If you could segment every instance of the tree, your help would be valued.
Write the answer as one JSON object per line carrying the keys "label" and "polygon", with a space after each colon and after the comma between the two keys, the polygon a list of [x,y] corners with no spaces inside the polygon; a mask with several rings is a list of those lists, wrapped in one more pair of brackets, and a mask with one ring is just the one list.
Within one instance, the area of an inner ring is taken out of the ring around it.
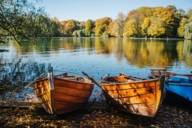
{"label": "tree", "polygon": [[109,36],[113,36],[114,37],[119,36],[118,30],[119,32],[119,27],[117,23],[118,22],[113,21],[109,24],[108,28],[107,32],[108,31]]}
{"label": "tree", "polygon": [[131,19],[129,20],[125,23],[123,36],[126,37],[131,37],[138,36],[140,32],[140,28],[137,21],[135,19]]}
{"label": "tree", "polygon": [[[176,35],[177,35],[177,31],[178,23],[177,24],[175,14],[175,10],[174,6],[169,6],[165,8],[163,7],[159,7],[154,9],[153,16],[154,16],[158,18],[162,21],[164,25],[163,25],[165,28],[165,34],[164,36],[172,37]],[[159,25],[161,24],[160,22]]]}
{"label": "tree", "polygon": [[49,18],[45,12],[41,9],[35,9],[31,0],[29,3],[28,0],[1,0],[0,3],[0,37],[9,36],[13,37],[13,38],[19,42],[19,39],[28,39],[36,37],[47,36],[60,36],[61,27],[60,22],[58,19],[54,18],[53,19]]}
{"label": "tree", "polygon": [[108,17],[103,17],[105,18],[97,19],[95,22],[95,35],[98,36],[102,36],[108,29],[109,24],[112,22],[112,19]]}
{"label": "tree", "polygon": [[[170,6],[166,7],[141,7],[135,10],[129,12],[128,17],[127,15],[125,26],[123,27],[127,30],[124,30],[124,36],[141,36],[160,37],[176,37],[177,35],[177,29],[179,26],[180,21],[183,16],[184,18],[184,11],[180,9],[179,10],[174,6]],[[158,27],[160,27],[159,29],[158,31]],[[157,21],[157,23],[154,22]]]}
{"label": "tree", "polygon": [[150,20],[151,24],[150,27],[149,27],[147,32],[150,37],[163,37],[166,33],[166,29],[165,24],[162,20],[161,22],[161,19],[153,18],[151,18],[151,22]]}
{"label": "tree", "polygon": [[184,34],[185,39],[192,39],[192,22],[191,22],[185,25],[185,36]]}
{"label": "tree", "polygon": [[63,23],[66,23],[64,24],[64,28],[65,32],[69,35],[72,35],[73,31],[77,28],[76,23],[74,20],[69,20]]}
{"label": "tree", "polygon": [[186,17],[187,15],[188,19],[189,22],[192,21],[192,9],[189,9],[187,12]]}
{"label": "tree", "polygon": [[91,36],[92,31],[94,24],[93,26],[93,21],[91,20],[87,20],[85,23],[85,35],[87,36]]}
{"label": "tree", "polygon": [[146,17],[143,22],[141,26],[141,31],[143,32],[141,32],[143,36],[148,36],[148,32],[147,32],[149,27],[151,23],[150,18]]}
{"label": "tree", "polygon": [[125,20],[126,19],[124,14],[121,12],[120,12],[117,17],[115,21],[116,22],[115,26],[115,30],[117,30],[117,35],[115,36],[123,36],[123,31]]}
{"label": "tree", "polygon": [[35,31],[33,25],[34,27],[35,20],[35,16],[37,13],[41,13],[42,10],[38,9],[37,8],[36,10],[31,1],[29,3],[28,0],[1,0],[0,3],[0,35],[0,40],[5,36],[10,36],[12,37],[19,42],[18,39],[21,38],[28,38],[32,36],[30,32],[28,32],[29,28],[31,31]]}
{"label": "tree", "polygon": [[177,33],[178,37],[184,37],[185,27],[185,26],[187,23],[187,19],[186,18],[182,18],[179,24],[179,27],[177,29]]}

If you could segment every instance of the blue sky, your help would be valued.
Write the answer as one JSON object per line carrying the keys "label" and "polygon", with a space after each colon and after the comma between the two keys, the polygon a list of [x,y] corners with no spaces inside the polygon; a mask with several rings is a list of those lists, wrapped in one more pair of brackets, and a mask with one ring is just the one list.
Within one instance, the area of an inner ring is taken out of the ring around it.
{"label": "blue sky", "polygon": [[119,12],[122,12],[127,15],[129,11],[137,8],[143,6],[148,6],[152,7],[157,6],[161,6],[174,5],[178,8],[180,8],[186,10],[192,8],[192,0],[43,0],[37,4],[40,5],[38,6],[44,7],[45,11],[52,17],[56,17],[60,20],[74,19],[79,20],[83,20],[92,19],[94,20],[101,17],[108,16],[112,18],[115,18]]}

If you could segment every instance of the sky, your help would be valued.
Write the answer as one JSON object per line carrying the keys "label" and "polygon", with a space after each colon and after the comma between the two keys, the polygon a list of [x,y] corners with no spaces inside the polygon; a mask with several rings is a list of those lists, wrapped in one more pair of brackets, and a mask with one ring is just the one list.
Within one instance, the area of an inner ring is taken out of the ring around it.
{"label": "sky", "polygon": [[117,15],[119,12],[123,12],[127,16],[128,12],[139,7],[144,6],[154,7],[157,6],[162,6],[173,5],[180,9],[182,9],[186,11],[192,8],[192,0],[41,0],[38,4],[38,6],[43,7],[46,12],[47,12],[49,16],[53,17],[57,17],[60,20],[77,19],[75,20],[83,21],[89,19],[95,20],[96,19],[107,16],[112,18],[114,19]]}

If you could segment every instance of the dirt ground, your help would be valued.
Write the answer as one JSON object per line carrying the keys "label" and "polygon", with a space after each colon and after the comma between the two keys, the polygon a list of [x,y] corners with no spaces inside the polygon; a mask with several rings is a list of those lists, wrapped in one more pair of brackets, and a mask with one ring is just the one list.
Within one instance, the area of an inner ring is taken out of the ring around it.
{"label": "dirt ground", "polygon": [[50,115],[45,112],[43,108],[35,106],[31,107],[16,107],[17,105],[10,108],[9,106],[2,106],[0,109],[0,127],[30,127],[50,127],[57,128],[55,127],[74,128],[192,128],[192,110],[190,106],[182,107],[171,104],[164,103],[161,107],[155,118],[147,118],[125,113],[120,111],[113,107],[109,107],[107,104],[97,103],[93,103],[95,104],[90,104],[81,110],[67,114],[58,116],[54,115]]}

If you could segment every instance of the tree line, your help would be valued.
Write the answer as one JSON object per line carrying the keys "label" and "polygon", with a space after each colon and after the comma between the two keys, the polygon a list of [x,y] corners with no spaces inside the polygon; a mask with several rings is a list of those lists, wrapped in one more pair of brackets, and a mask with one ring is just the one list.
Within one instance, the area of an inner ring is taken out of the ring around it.
{"label": "tree line", "polygon": [[50,18],[43,10],[39,8],[35,8],[32,3],[26,0],[0,0],[0,41],[2,41],[5,36],[10,36],[17,40],[20,38],[43,37],[60,37],[64,36],[87,37],[139,37],[148,38],[152,37],[157,38],[165,38],[170,37],[175,38],[179,37],[180,38],[192,39],[192,9],[186,12],[182,9],[178,9],[174,6],[171,5],[166,7],[141,7],[137,9],[130,11],[127,16],[120,12],[115,19],[109,17],[105,17],[94,20],[90,19],[86,21],[68,20],[61,21],[56,18]]}
{"label": "tree line", "polygon": [[89,20],[81,22],[73,20],[63,21],[61,21],[61,26],[63,31],[60,33],[64,33],[64,35],[73,36],[80,36],[78,37],[85,36],[92,36],[115,37],[142,37],[149,38],[147,37],[162,38],[168,37],[177,38],[185,38],[192,39],[192,9],[186,12],[182,9],[178,9],[174,6],[169,6],[165,7],[141,7],[137,9],[130,11],[127,16],[120,12],[114,20],[109,17],[105,17],[98,19],[94,21],[93,20]]}

